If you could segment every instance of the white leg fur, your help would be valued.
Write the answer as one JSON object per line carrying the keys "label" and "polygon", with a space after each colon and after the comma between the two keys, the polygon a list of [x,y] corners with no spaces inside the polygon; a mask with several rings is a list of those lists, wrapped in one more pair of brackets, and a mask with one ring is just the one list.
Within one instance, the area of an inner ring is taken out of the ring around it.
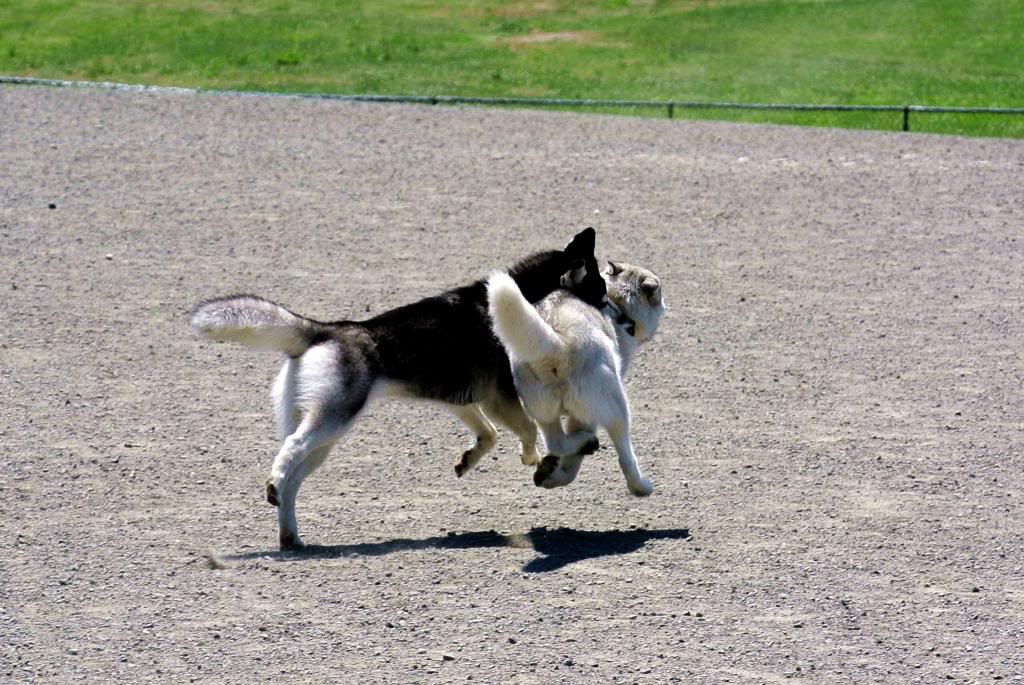
{"label": "white leg fur", "polygon": [[558,457],[558,465],[546,475],[540,486],[547,488],[562,487],[568,485],[575,480],[578,474],[585,455],[570,455]]}
{"label": "white leg fur", "polygon": [[280,491],[284,484],[290,477],[293,469],[300,465],[309,454],[320,447],[331,444],[339,438],[344,431],[345,426],[329,425],[323,425],[306,418],[294,433],[286,438],[274,460],[271,468],[270,481]]}
{"label": "white leg fur", "polygon": [[586,431],[592,433],[596,433],[596,428],[594,425],[586,423],[574,416],[568,416],[566,422],[566,430],[568,433],[572,433],[580,431]]}
{"label": "white leg fur", "polygon": [[643,497],[652,494],[654,488],[651,482],[643,476],[634,454],[629,431],[629,421],[628,416],[609,424],[606,428],[618,454],[619,465],[626,480],[629,491],[634,495]]}
{"label": "white leg fur", "polygon": [[[637,496],[649,496],[653,491],[653,484],[643,476],[636,460],[630,437],[630,421],[628,401],[616,370],[609,367],[590,375],[590,381],[576,410],[581,414],[585,412],[590,420],[606,429],[617,451],[619,464],[631,493]],[[535,482],[543,487],[549,488],[567,485],[576,478],[582,464],[583,456],[579,454],[578,436],[587,436],[594,439],[590,424],[570,414],[567,429],[575,431],[566,436],[559,421],[547,421],[539,423],[550,452],[558,457],[557,467],[546,460],[535,474]]]}
{"label": "white leg fur", "polygon": [[571,434],[565,434],[560,419],[537,422],[544,437],[546,447],[548,452],[559,457],[572,456],[577,455],[584,447],[595,440],[594,433],[587,431],[578,431]]}
{"label": "white leg fur", "polygon": [[[584,455],[572,455],[567,457],[559,457],[558,462],[558,468],[552,472],[545,484],[557,485],[558,486],[567,485],[580,475],[580,469],[583,465]],[[569,434],[583,432],[592,435],[596,435],[597,431],[594,427],[570,415],[565,422],[565,432]]]}
{"label": "white leg fur", "polygon": [[291,548],[301,546],[302,542],[298,535],[294,506],[298,488],[302,481],[324,461],[332,445],[344,434],[355,418],[343,422],[336,420],[325,423],[315,420],[307,415],[294,433],[285,439],[272,465],[266,487],[268,502],[278,506],[279,540],[282,548]]}
{"label": "white leg fur", "polygon": [[[544,485],[549,487],[564,486],[569,484],[575,480],[583,463],[584,455],[575,454],[567,456],[560,457],[558,466],[545,480]],[[593,436],[596,432],[595,427],[587,424],[572,416],[568,416],[566,423],[566,430],[567,434],[585,433]]]}
{"label": "white leg fur", "polygon": [[292,472],[279,493],[278,518],[280,541],[283,547],[289,548],[300,547],[304,544],[298,533],[298,529],[295,508],[298,490],[305,478],[322,465],[326,459],[332,446],[328,445],[313,450]]}
{"label": "white leg fur", "polygon": [[290,356],[285,361],[272,387],[272,397],[276,427],[279,440],[284,440],[296,430],[299,420],[295,403],[297,392],[297,377],[298,361]]}
{"label": "white leg fur", "polygon": [[562,487],[571,483],[577,476],[585,454],[593,453],[597,446],[596,434],[586,430],[580,430],[567,435],[563,429],[560,419],[541,422],[539,425],[544,435],[546,446],[550,454],[542,462],[533,476],[536,484],[546,488]]}
{"label": "white leg fur", "polygon": [[592,418],[606,429],[617,451],[620,468],[626,480],[629,491],[636,496],[649,496],[653,491],[653,484],[643,476],[634,453],[630,435],[630,416],[628,400],[621,382],[620,375],[616,369],[604,368],[601,373],[594,376],[595,386],[589,396],[595,399],[590,408]]}

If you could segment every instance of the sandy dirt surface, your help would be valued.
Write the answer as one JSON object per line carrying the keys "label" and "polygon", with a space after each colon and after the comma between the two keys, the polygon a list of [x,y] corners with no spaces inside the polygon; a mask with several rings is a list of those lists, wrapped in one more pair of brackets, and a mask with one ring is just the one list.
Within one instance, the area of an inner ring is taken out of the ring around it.
{"label": "sandy dirt surface", "polygon": [[[0,442],[0,541],[0,682],[239,683],[862,683],[1017,682],[1024,680],[1024,181],[1024,142],[620,118],[557,113],[353,104],[289,99],[7,87],[0,89]],[[577,483],[555,492],[536,489],[509,432],[475,472],[456,480],[450,463],[471,441],[466,430],[438,406],[375,404],[299,495],[299,522],[309,553],[278,553],[274,510],[261,499],[275,443],[267,393],[279,361],[273,354],[198,340],[188,327],[188,309],[199,298],[248,290],[322,318],[360,318],[472,280],[533,251],[563,245],[578,228],[596,226],[600,255],[645,265],[661,275],[670,308],[658,338],[640,353],[629,381],[638,457],[658,488],[650,499],[631,498],[609,447],[589,458]]]}

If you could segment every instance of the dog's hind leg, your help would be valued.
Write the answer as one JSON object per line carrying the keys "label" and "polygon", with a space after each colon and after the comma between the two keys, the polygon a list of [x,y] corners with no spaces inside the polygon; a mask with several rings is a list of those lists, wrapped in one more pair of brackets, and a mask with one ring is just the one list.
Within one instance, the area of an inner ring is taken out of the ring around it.
{"label": "dog's hind leg", "polygon": [[278,509],[279,541],[282,549],[293,549],[302,547],[304,543],[299,536],[295,511],[295,507],[298,491],[305,478],[322,465],[328,456],[332,445],[327,445],[313,450],[300,464],[293,468],[291,473],[278,492]]}
{"label": "dog's hind leg", "polygon": [[278,507],[279,540],[283,550],[303,546],[298,534],[294,511],[295,500],[302,481],[324,461],[332,445],[343,435],[353,422],[358,412],[351,412],[327,414],[327,419],[320,413],[308,413],[294,433],[286,438],[274,460],[266,486],[266,498],[269,503]]}
{"label": "dog's hind leg", "polygon": [[299,416],[296,405],[298,360],[290,357],[285,360],[273,384],[272,394],[275,422],[277,429],[278,439],[282,441],[294,432],[298,426]]}
{"label": "dog's hind leg", "polygon": [[628,414],[609,423],[606,428],[618,454],[619,466],[626,479],[628,488],[633,495],[640,496],[649,496],[653,491],[653,486],[649,480],[643,476],[636,459],[633,449],[630,434],[629,418]]}
{"label": "dog's hind leg", "polygon": [[578,475],[585,456],[596,452],[599,447],[595,433],[595,427],[580,420],[570,414],[566,422],[566,432],[570,434],[583,433],[593,435],[594,439],[584,445],[582,451],[576,454],[563,456],[548,455],[541,466],[535,473],[535,482],[542,487],[558,487],[567,485],[574,481]]}
{"label": "dog's hind leg", "polygon": [[[570,414],[567,418],[565,429],[568,434],[572,434],[580,432],[585,432],[594,436],[594,442],[597,442],[596,431],[596,426],[590,423],[584,421]],[[589,451],[583,451],[582,455],[591,454],[597,451],[600,447],[599,443],[595,444],[592,443],[586,446]]]}
{"label": "dog's hind leg", "polygon": [[576,477],[581,467],[584,455],[572,455],[559,457],[550,453],[543,459],[534,472],[534,484],[547,489],[569,485]]}
{"label": "dog's hind leg", "polygon": [[580,423],[569,422],[569,427],[575,429],[572,433],[566,434],[559,420],[540,423],[549,453],[540,463],[534,473],[534,483],[540,487],[551,488],[565,486],[572,482],[578,475],[584,456],[592,453],[598,449],[598,442],[595,434]]}
{"label": "dog's hind leg", "polygon": [[637,496],[649,496],[653,491],[653,484],[643,476],[634,453],[630,433],[630,414],[628,400],[617,371],[608,366],[594,378],[595,383],[592,393],[594,400],[588,404],[589,418],[606,429],[617,452],[619,465],[631,493]]}
{"label": "dog's hind leg", "polygon": [[476,435],[476,442],[474,446],[465,452],[454,462],[455,474],[460,477],[473,468],[485,454],[495,446],[497,439],[497,434],[493,425],[483,413],[479,405],[475,404],[468,405],[451,405],[451,411]]}
{"label": "dog's hind leg", "polygon": [[280,503],[279,494],[292,473],[313,451],[332,444],[344,433],[348,422],[335,420],[324,422],[308,416],[299,426],[294,433],[285,439],[273,462],[267,484],[267,501],[276,506]]}
{"label": "dog's hind leg", "polygon": [[279,507],[279,537],[282,548],[301,546],[295,521],[294,505],[301,482],[324,461],[331,446],[344,435],[366,405],[375,384],[375,371],[357,337],[343,347],[336,339],[312,347],[297,361],[288,361],[278,377],[274,392],[279,429],[286,430],[295,419],[297,409],[303,417],[293,432],[283,439],[280,449],[273,462],[266,486],[267,502]]}
{"label": "dog's hind leg", "polygon": [[523,409],[517,397],[516,399],[494,399],[482,403],[483,410],[491,419],[513,431],[520,440],[522,450],[521,455],[522,464],[532,466],[540,463],[540,457],[537,451],[537,429],[536,425]]}
{"label": "dog's hind leg", "polygon": [[552,420],[537,422],[543,434],[548,452],[559,457],[593,453],[598,447],[597,439],[594,433],[588,430],[579,430],[567,434],[562,426],[560,418],[556,418]]}

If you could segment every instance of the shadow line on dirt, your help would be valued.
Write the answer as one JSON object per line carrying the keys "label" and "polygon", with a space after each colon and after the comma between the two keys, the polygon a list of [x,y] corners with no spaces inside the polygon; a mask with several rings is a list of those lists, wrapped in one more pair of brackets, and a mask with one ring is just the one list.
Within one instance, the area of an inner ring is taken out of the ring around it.
{"label": "shadow line on dirt", "polygon": [[295,562],[307,559],[331,559],[357,555],[380,556],[396,552],[426,549],[466,549],[496,547],[506,547],[535,550],[541,555],[524,565],[523,571],[531,573],[551,572],[580,561],[604,556],[629,554],[642,548],[647,541],[666,539],[678,540],[689,538],[689,530],[684,528],[657,530],[634,529],[630,530],[586,531],[563,527],[554,529],[536,527],[523,534],[502,534],[492,530],[475,532],[450,532],[445,535],[418,539],[403,538],[378,542],[335,545],[310,545],[298,550],[254,552],[234,555],[225,555],[222,559],[236,561],[259,558],[268,558],[283,562]]}

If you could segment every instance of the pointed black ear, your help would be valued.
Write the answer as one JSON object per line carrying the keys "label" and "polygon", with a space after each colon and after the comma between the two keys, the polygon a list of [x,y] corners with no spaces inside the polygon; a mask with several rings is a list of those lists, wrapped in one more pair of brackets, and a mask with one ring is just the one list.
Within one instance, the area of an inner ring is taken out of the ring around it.
{"label": "pointed black ear", "polygon": [[612,276],[615,276],[623,271],[623,266],[615,261],[609,260],[607,261],[608,267],[607,273]]}
{"label": "pointed black ear", "polygon": [[578,256],[593,256],[595,250],[596,232],[592,227],[588,227],[576,235],[565,248],[565,252],[571,255]]}

